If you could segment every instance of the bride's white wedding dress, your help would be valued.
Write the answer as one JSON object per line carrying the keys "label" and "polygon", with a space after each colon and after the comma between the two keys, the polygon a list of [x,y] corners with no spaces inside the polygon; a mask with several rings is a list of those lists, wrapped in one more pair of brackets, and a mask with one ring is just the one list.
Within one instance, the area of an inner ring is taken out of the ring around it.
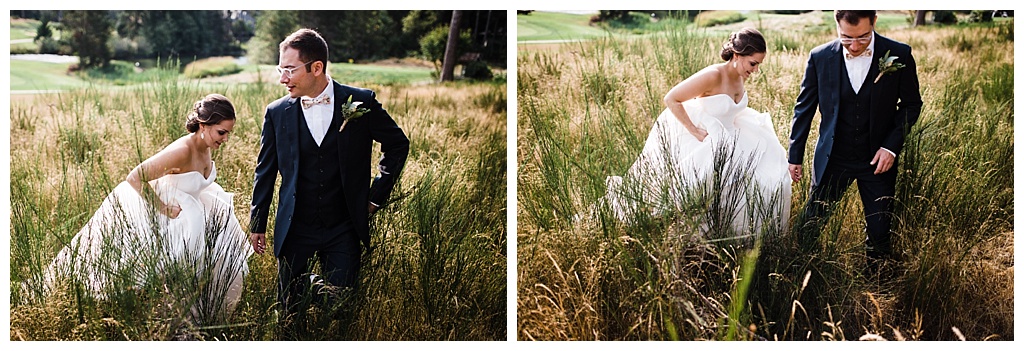
{"label": "bride's white wedding dress", "polygon": [[[177,218],[172,219],[159,213],[127,182],[122,182],[108,195],[90,220],[58,254],[44,273],[42,280],[44,291],[50,291],[57,285],[72,281],[81,283],[87,291],[101,298],[112,292],[139,288],[147,284],[157,284],[190,303],[193,315],[207,315],[211,313],[230,313],[240,298],[243,278],[248,272],[247,259],[253,252],[233,211],[232,195],[215,183],[216,168],[213,164],[208,178],[197,171],[166,175],[149,183],[164,203],[180,205],[181,210]],[[169,284],[166,280],[176,274],[179,280]]]}
{"label": "bride's white wedding dress", "polygon": [[770,116],[747,107],[748,98],[745,92],[738,103],[725,93],[692,99],[682,104],[694,124],[707,130],[708,135],[702,143],[689,133],[669,109],[665,109],[658,118],[647,139],[641,154],[624,177],[615,176],[607,178],[607,202],[613,212],[621,221],[630,222],[640,211],[655,216],[680,209],[696,202],[704,205],[705,216],[699,221],[702,232],[729,228],[737,234],[758,234],[765,222],[784,227],[790,212],[791,185],[786,154],[776,135]]}

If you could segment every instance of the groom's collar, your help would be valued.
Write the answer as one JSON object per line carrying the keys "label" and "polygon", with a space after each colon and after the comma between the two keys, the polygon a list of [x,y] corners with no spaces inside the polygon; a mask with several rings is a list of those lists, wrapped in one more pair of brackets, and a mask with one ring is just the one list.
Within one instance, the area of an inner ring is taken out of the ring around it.
{"label": "groom's collar", "polygon": [[328,75],[326,75],[326,76],[328,83],[320,93],[317,97],[322,96],[328,96],[334,99],[335,93],[334,84],[334,80]]}

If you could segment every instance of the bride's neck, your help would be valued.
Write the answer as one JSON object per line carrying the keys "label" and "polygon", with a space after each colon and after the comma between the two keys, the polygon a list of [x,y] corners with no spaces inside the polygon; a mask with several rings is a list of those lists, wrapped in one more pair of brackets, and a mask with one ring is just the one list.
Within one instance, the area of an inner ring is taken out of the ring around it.
{"label": "bride's neck", "polygon": [[742,79],[736,67],[737,63],[733,60],[729,60],[731,61],[726,62],[723,67],[727,78],[732,82],[742,82]]}
{"label": "bride's neck", "polygon": [[191,134],[191,140],[193,148],[196,152],[202,153],[209,152],[210,147],[204,142],[204,139],[200,138],[200,132],[196,132]]}

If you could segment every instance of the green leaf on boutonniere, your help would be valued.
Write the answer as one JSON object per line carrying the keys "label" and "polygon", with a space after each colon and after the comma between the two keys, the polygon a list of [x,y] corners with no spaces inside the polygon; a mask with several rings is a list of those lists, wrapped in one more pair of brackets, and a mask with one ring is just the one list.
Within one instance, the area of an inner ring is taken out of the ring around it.
{"label": "green leaf on boutonniere", "polygon": [[879,73],[873,83],[877,83],[884,74],[897,71],[898,70],[905,67],[905,65],[901,63],[894,61],[900,57],[896,56],[889,56],[890,52],[887,50],[884,56],[879,59]]}
{"label": "green leaf on boutonniere", "polygon": [[343,122],[339,130],[339,132],[343,131],[348,122],[358,118],[370,111],[366,108],[357,107],[363,103],[361,102],[352,102],[354,96],[350,95],[346,103],[342,105],[341,111],[342,113]]}

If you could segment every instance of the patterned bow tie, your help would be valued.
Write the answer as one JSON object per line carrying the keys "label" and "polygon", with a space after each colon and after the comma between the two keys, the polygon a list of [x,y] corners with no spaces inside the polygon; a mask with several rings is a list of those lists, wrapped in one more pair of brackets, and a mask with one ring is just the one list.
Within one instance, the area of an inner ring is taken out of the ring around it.
{"label": "patterned bow tie", "polygon": [[845,55],[847,60],[848,59],[852,59],[858,57],[869,57],[869,59],[872,55],[872,50],[869,48],[863,52],[859,55],[855,56],[847,52]]}
{"label": "patterned bow tie", "polygon": [[303,108],[308,109],[314,105],[319,104],[330,104],[331,100],[330,96],[321,96],[317,98],[302,97],[301,101]]}

